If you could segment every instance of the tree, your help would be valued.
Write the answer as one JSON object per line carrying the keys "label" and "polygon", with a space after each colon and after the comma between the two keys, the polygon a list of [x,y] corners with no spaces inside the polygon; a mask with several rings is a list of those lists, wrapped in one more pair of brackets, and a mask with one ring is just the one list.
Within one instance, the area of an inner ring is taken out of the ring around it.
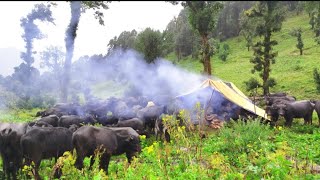
{"label": "tree", "polygon": [[306,2],[306,10],[309,14],[310,19],[309,23],[311,26],[311,30],[312,28],[315,34],[315,40],[319,45],[320,43],[320,2],[318,1],[310,1]]}
{"label": "tree", "polygon": [[110,40],[108,45],[109,47],[108,51],[108,55],[109,55],[115,50],[118,48],[120,48],[125,51],[126,50],[135,48],[134,47],[135,42],[137,35],[137,31],[135,30],[130,31],[132,32],[128,31],[124,31],[118,36],[120,37],[115,36],[114,38]]}
{"label": "tree", "polygon": [[298,15],[302,12],[303,12],[304,7],[305,5],[305,1],[298,1],[298,3],[296,9],[296,15]]}
{"label": "tree", "polygon": [[24,101],[24,103],[28,101],[33,95],[37,95],[37,89],[35,85],[41,73],[34,67],[31,65],[34,63],[34,59],[33,54],[37,53],[33,49],[33,41],[36,39],[43,39],[44,35],[35,23],[37,21],[54,23],[54,18],[52,17],[52,13],[50,9],[50,5],[36,4],[30,13],[25,17],[20,19],[20,25],[24,31],[22,37],[26,45],[25,44],[26,51],[21,53],[20,57],[24,62],[18,66],[14,68],[14,72],[11,79],[13,81],[18,81],[17,83],[13,83],[12,86],[13,91]]}
{"label": "tree", "polygon": [[52,46],[50,46],[44,51],[40,53],[40,56],[42,60],[40,67],[44,68],[48,68],[51,71],[54,78],[57,82],[58,83],[56,83],[60,91],[61,94],[62,90],[62,80],[64,60],[65,54],[60,47]]}
{"label": "tree", "polygon": [[198,42],[198,38],[192,28],[188,20],[188,13],[187,9],[182,9],[176,21],[175,41],[175,51],[179,61],[182,58],[190,55],[196,53],[197,49]]}
{"label": "tree", "polygon": [[177,19],[175,16],[168,24],[162,34],[163,36],[163,55],[165,56],[174,51],[175,41],[176,27],[176,23]]}
{"label": "tree", "polygon": [[22,83],[25,85],[30,85],[30,81],[32,81],[30,78],[33,67],[32,66],[34,59],[33,54],[37,52],[31,50],[33,50],[33,43],[34,39],[42,39],[44,36],[41,32],[37,25],[35,23],[36,20],[39,20],[43,22],[45,21],[53,23],[54,20],[52,16],[52,12],[50,9],[50,5],[38,4],[36,4],[32,10],[32,12],[27,15],[27,17],[21,19],[21,24],[20,24],[24,31],[22,37],[26,44],[25,46],[26,50],[26,52],[22,52],[21,55],[22,60],[24,61],[25,65],[21,65],[20,68],[15,69],[18,70],[24,70],[23,75],[24,73],[24,77]]}
{"label": "tree", "polygon": [[162,39],[162,35],[160,31],[156,31],[150,28],[146,28],[146,29],[138,34],[136,42],[135,49],[144,54],[144,57],[147,62],[150,63],[154,62],[154,60],[162,55],[162,44],[163,40]]}
{"label": "tree", "polygon": [[255,23],[253,18],[250,18],[243,13],[242,14],[240,18],[240,28],[241,26],[240,35],[241,35],[245,38],[246,42],[246,46],[249,52],[251,45],[252,47],[253,43],[252,40],[255,35]]}
{"label": "tree", "polygon": [[316,7],[317,8],[315,14],[315,21],[314,28],[315,36],[315,40],[319,45],[320,43],[320,2],[317,2]]}
{"label": "tree", "polygon": [[169,22],[165,31],[163,31],[163,55],[165,56],[172,52],[175,52],[175,54],[178,60],[182,59],[184,57],[191,55],[196,58],[199,48],[200,40],[198,35],[194,32],[188,20],[188,10],[185,8],[180,11],[178,17],[175,17]]}
{"label": "tree", "polygon": [[70,81],[70,75],[71,65],[74,49],[74,43],[77,35],[77,31],[81,15],[81,13],[84,13],[87,9],[91,9],[96,10],[94,14],[95,18],[98,19],[100,24],[104,26],[103,16],[104,16],[100,9],[108,9],[107,3],[111,1],[69,1],[70,3],[71,17],[70,22],[66,31],[65,43],[66,49],[66,54],[64,68],[63,82],[62,85],[63,86],[62,93],[61,101],[63,102],[67,102],[68,94],[68,89]]}
{"label": "tree", "polygon": [[229,38],[234,37],[239,35],[241,29],[240,24],[240,17],[243,11],[247,10],[253,6],[254,2],[252,1],[223,1],[223,8],[219,14],[219,16],[216,29],[213,33],[213,37],[219,38],[220,41],[223,41]]}
{"label": "tree", "polygon": [[315,12],[312,12],[310,16],[309,24],[311,25],[311,29],[313,30],[315,25]]}
{"label": "tree", "polygon": [[[202,45],[201,50],[202,57],[201,61],[204,67],[204,73],[208,75],[211,75],[211,63],[210,58],[213,54],[212,48],[211,48],[208,40],[209,40],[208,36],[210,32],[214,30],[216,26],[218,15],[220,11],[223,7],[223,3],[216,1],[184,1],[180,4],[186,8],[188,9],[189,15],[188,13],[189,21],[189,22],[194,30],[198,32],[200,36],[202,41]],[[176,1],[170,1],[174,5],[179,3]]]}
{"label": "tree", "polygon": [[304,54],[303,53],[303,49],[304,45],[302,39],[302,34],[301,36],[302,30],[301,28],[296,28],[298,29],[294,29],[290,32],[290,36],[291,35],[295,37],[297,37],[297,42],[296,46],[300,51],[300,55]]}
{"label": "tree", "polygon": [[313,74],[315,83],[316,85],[317,92],[320,93],[320,75],[317,68],[314,68]]}
{"label": "tree", "polygon": [[258,18],[263,23],[258,23],[255,30],[256,34],[263,38],[263,41],[258,41],[253,47],[254,53],[254,57],[249,61],[255,65],[251,72],[254,73],[259,70],[263,83],[262,85],[263,91],[263,95],[269,94],[269,88],[276,84],[274,79],[270,78],[271,67],[270,66],[275,63],[275,57],[277,56],[277,52],[272,52],[273,46],[278,45],[277,41],[271,39],[273,33],[281,30],[282,23],[285,17],[284,10],[279,5],[279,1],[259,1],[253,8],[246,12],[247,16],[251,18]]}

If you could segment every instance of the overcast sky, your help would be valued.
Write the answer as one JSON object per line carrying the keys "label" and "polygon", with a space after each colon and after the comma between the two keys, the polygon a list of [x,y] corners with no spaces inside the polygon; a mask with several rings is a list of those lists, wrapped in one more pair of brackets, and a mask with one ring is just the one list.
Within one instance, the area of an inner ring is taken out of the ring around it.
{"label": "overcast sky", "polygon": [[[74,60],[83,55],[106,54],[107,50],[107,45],[110,39],[124,31],[130,31],[134,28],[139,32],[147,27],[162,31],[165,29],[170,20],[177,16],[182,8],[182,5],[175,5],[162,1],[152,1],[148,2],[138,1],[125,1],[121,2],[113,2],[109,4],[109,9],[104,11],[104,16],[105,26],[99,25],[98,21],[94,18],[92,9],[88,11],[84,14],[82,14],[75,43],[75,52]],[[14,67],[19,65],[22,61],[19,57],[21,51],[25,51],[25,43],[21,37],[23,30],[20,26],[20,19],[30,13],[35,4],[41,2],[9,1],[4,2],[0,1],[0,21],[1,25],[0,34],[0,74],[5,75],[12,74]],[[47,35],[46,39],[34,41],[34,51],[41,51],[51,45],[64,47],[64,35],[70,19],[70,8],[68,2],[55,2],[59,5],[53,9],[53,16],[55,19],[56,26],[44,23],[37,23],[43,33]],[[35,66],[39,67],[40,60],[36,58]]]}

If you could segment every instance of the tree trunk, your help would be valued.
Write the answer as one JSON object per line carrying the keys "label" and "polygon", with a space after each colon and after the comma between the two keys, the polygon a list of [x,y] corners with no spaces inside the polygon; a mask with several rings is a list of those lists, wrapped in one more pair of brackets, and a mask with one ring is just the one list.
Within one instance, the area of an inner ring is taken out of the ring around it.
{"label": "tree trunk", "polygon": [[248,51],[250,51],[250,46],[247,46]]}
{"label": "tree trunk", "polygon": [[64,74],[62,84],[61,102],[67,102],[68,96],[68,90],[70,82],[70,72],[74,49],[74,43],[79,22],[81,13],[81,5],[80,1],[72,1],[70,2],[71,14],[71,19],[68,27],[66,31],[65,43],[66,47],[66,54],[64,68]]}
{"label": "tree trunk", "polygon": [[210,52],[210,46],[209,44],[207,35],[203,34],[201,36],[202,38],[203,52],[202,56],[204,68],[204,72],[205,74],[210,76],[211,74],[211,66],[209,50]]}
{"label": "tree trunk", "polygon": [[304,54],[303,53],[303,49],[301,47],[300,51],[300,55]]}

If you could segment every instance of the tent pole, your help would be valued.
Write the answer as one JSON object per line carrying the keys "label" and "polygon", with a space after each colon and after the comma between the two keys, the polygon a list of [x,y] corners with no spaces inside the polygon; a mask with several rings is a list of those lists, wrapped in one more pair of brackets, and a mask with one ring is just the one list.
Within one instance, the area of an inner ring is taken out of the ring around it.
{"label": "tent pole", "polygon": [[257,85],[254,92],[253,102],[254,108],[255,115],[256,113],[256,99],[255,99],[257,92]]}

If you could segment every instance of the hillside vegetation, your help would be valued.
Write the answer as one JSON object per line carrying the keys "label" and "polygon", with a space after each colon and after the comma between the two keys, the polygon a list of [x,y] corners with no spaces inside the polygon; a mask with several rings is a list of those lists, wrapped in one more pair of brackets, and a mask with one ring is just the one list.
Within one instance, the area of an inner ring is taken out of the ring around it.
{"label": "hillside vegetation", "polygon": [[[282,26],[281,31],[272,35],[272,39],[278,40],[278,44],[274,49],[279,52],[276,58],[276,63],[271,65],[271,77],[275,78],[277,82],[276,86],[270,89],[271,92],[276,92],[283,91],[300,99],[320,99],[320,94],[316,93],[316,88],[313,77],[313,69],[319,67],[319,62],[320,48],[314,40],[314,33],[310,28],[308,15],[305,13],[298,16],[294,15],[288,15]],[[253,50],[247,51],[244,38],[240,36],[228,40],[224,42],[230,46],[230,53],[226,61],[224,62],[216,55],[211,58],[212,66],[214,75],[226,81],[231,81],[241,90],[248,95],[244,82],[252,77],[256,77],[260,80],[257,73],[252,75],[251,70],[253,66],[249,59],[253,56]],[[188,58],[176,62],[179,66],[193,72],[200,73],[203,69],[203,67],[199,60]],[[302,30],[302,37],[304,45],[304,49],[302,57],[299,55],[299,51],[296,47],[297,42],[296,37],[291,36],[289,33],[292,29],[300,26]],[[171,54],[166,58],[172,61],[176,61],[175,56]],[[259,37],[258,37],[254,39],[255,43]]]}

